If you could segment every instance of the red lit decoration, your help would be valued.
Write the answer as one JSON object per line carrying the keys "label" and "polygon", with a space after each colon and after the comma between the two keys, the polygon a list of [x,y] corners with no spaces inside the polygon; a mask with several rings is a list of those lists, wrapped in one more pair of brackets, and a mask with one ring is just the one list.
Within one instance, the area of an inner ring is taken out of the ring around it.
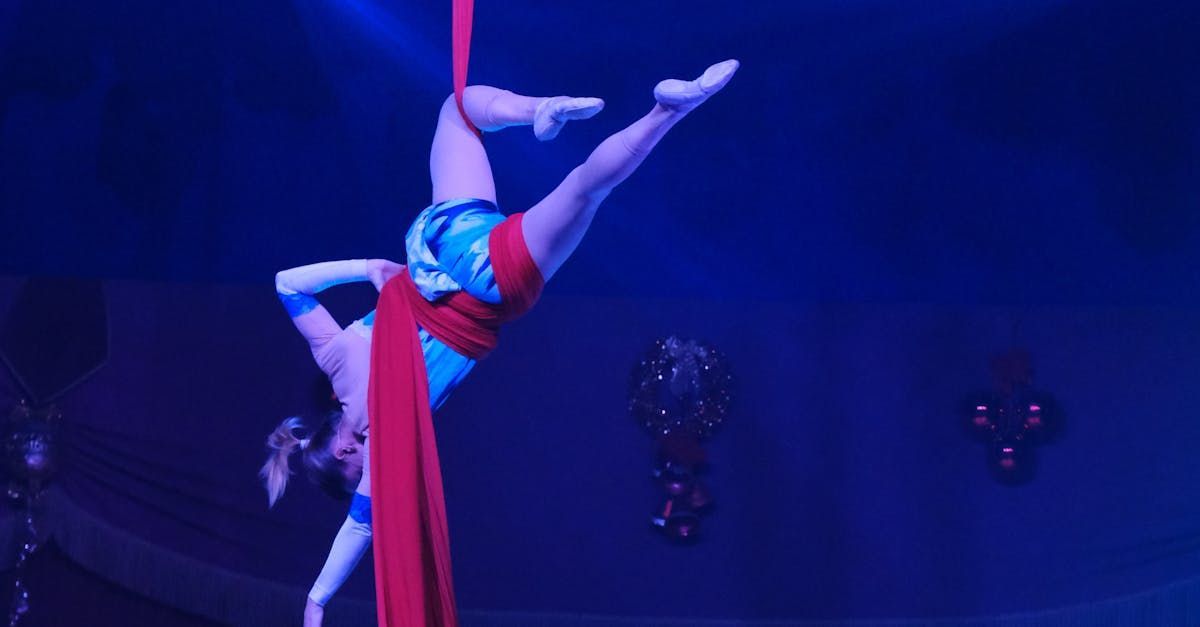
{"label": "red lit decoration", "polygon": [[1034,445],[1051,441],[1061,423],[1054,410],[1055,404],[1050,394],[1032,388],[1032,369],[1029,353],[1023,350],[1015,349],[994,357],[991,364],[995,383],[993,391],[976,395],[967,405],[965,427],[971,436],[988,445],[988,462],[994,476],[1004,484],[1021,484],[1033,479],[1035,467]]}

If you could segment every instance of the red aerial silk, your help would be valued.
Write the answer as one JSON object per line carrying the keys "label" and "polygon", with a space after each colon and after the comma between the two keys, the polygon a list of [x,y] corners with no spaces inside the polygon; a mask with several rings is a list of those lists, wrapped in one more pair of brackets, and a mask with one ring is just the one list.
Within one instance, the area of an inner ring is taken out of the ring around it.
{"label": "red aerial silk", "polygon": [[538,301],[544,282],[527,249],[521,230],[522,214],[515,214],[494,228],[489,237],[490,258],[503,302],[499,306],[483,302],[462,291],[430,303],[420,295],[407,270],[386,283],[380,295],[374,324],[368,397],[373,531],[378,625],[382,627],[457,626],[443,488],[432,420],[425,363],[418,336],[418,325],[459,353],[479,360],[496,347],[500,325],[525,313]]}
{"label": "red aerial silk", "polygon": [[466,87],[473,19],[473,0],[452,0],[452,69],[454,94],[459,111],[469,128],[473,130],[477,135],[481,136],[479,129],[475,126],[466,113],[463,104],[463,95]]}

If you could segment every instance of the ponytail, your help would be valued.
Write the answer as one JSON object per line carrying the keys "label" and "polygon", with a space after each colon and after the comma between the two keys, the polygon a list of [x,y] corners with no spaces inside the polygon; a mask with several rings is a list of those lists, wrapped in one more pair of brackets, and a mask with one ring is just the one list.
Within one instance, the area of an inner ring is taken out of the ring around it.
{"label": "ponytail", "polygon": [[269,451],[269,455],[259,474],[267,491],[270,507],[274,505],[284,492],[291,472],[288,463],[291,453],[301,446],[301,440],[294,435],[293,431],[303,426],[299,417],[290,417],[281,422],[279,426],[268,436],[266,444]]}

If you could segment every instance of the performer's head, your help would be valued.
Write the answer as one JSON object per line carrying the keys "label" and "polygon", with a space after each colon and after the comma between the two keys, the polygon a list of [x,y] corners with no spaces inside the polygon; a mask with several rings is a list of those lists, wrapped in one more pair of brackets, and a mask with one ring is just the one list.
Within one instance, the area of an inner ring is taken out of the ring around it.
{"label": "performer's head", "polygon": [[363,474],[363,447],[350,425],[342,420],[342,411],[335,410],[328,413],[318,429],[306,440],[298,439],[293,431],[302,427],[301,419],[294,417],[286,419],[267,437],[268,458],[259,473],[265,485],[271,507],[278,500],[285,490],[290,473],[289,458],[294,451],[300,449],[302,465],[308,478],[328,494],[339,499],[349,498]]}

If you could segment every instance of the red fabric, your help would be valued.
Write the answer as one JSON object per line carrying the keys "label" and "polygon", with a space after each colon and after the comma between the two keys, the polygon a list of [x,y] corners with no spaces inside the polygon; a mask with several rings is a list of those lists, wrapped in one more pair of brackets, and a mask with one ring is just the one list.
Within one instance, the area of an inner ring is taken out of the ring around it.
{"label": "red fabric", "polygon": [[456,102],[461,115],[469,128],[479,136],[483,135],[472,122],[466,113],[463,104],[463,95],[465,90],[468,70],[473,19],[473,0],[452,0],[452,65],[453,85]]}
{"label": "red fabric", "polygon": [[519,213],[511,216],[492,230],[489,240],[489,254],[505,310],[502,321],[506,322],[516,319],[530,310],[540,297],[544,284],[544,280],[527,247],[522,230],[523,214]]}
{"label": "red fabric", "polygon": [[434,303],[427,302],[419,293],[410,277],[400,283],[412,308],[417,324],[457,352],[475,359],[485,358],[497,346],[499,326],[529,310],[539,297],[544,283],[525,245],[521,230],[522,214],[516,214],[495,227],[489,237],[489,253],[503,302],[498,305],[483,302],[464,292],[457,292]]}
{"label": "red fabric", "polygon": [[503,304],[491,305],[460,292],[431,304],[419,295],[407,270],[386,283],[379,297],[373,334],[368,403],[370,429],[373,536],[378,624],[382,627],[456,626],[457,620],[443,488],[430,407],[426,369],[418,335],[418,325],[460,353],[478,360],[495,348],[500,324],[524,314],[538,300],[544,282],[526,247],[521,229],[522,214],[516,214],[495,227],[489,237],[490,256]]}

